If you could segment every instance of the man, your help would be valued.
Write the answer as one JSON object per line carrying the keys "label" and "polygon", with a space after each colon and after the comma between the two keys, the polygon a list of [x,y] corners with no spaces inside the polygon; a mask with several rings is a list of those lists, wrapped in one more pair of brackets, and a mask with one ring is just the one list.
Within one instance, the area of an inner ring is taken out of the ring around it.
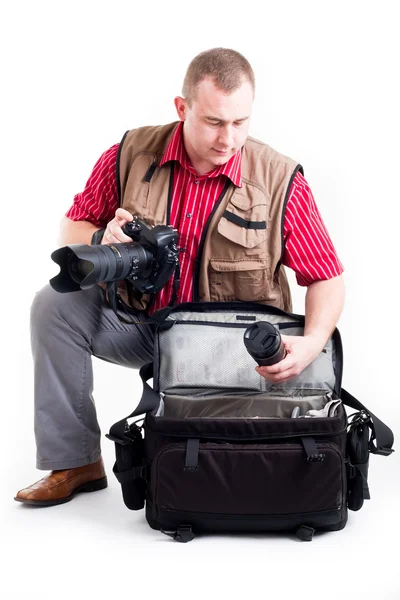
{"label": "man", "polygon": [[[219,48],[204,52],[192,60],[185,77],[182,97],[174,98],[179,122],[160,127],[144,127],[128,132],[121,142],[104,153],[96,164],[83,193],[77,195],[61,226],[60,245],[131,242],[121,228],[135,213],[151,225],[170,223],[179,231],[181,279],[177,301],[258,301],[291,310],[290,293],[283,265],[294,269],[299,284],[307,287],[305,308],[306,324],[303,337],[283,336],[287,354],[281,362],[270,367],[257,367],[257,371],[271,382],[279,383],[297,375],[319,354],[333,330],[342,310],[344,293],[341,266],[299,164],[248,136],[255,87],[254,74],[248,61],[236,51]],[[48,286],[37,294],[32,307],[32,345],[35,369],[35,431],[37,446],[37,468],[52,471],[38,482],[17,493],[16,500],[29,504],[46,506],[70,501],[79,491],[92,491],[106,487],[107,482],[100,450],[100,432],[93,400],[92,355],[114,363],[136,368],[152,360],[153,346],[152,327],[122,323],[106,303],[101,286],[73,294],[58,294]],[[136,311],[139,321],[171,302],[173,290],[171,280],[154,299],[137,295],[130,286],[123,297]]]}

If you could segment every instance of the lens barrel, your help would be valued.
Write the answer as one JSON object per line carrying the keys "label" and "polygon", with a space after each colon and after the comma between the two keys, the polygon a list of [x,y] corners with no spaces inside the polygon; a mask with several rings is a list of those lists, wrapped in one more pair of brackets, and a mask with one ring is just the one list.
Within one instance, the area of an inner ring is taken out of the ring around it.
{"label": "lens barrel", "polygon": [[68,292],[88,289],[101,282],[110,282],[125,279],[133,276],[138,272],[143,273],[151,270],[153,255],[141,245],[134,242],[127,243],[91,246],[78,244],[63,247],[58,249],[51,254],[51,258],[60,266],[60,273],[50,280],[50,285],[58,292]]}
{"label": "lens barrel", "polygon": [[244,337],[244,343],[248,352],[260,366],[270,366],[282,360],[285,355],[285,350],[283,342],[279,332],[271,323],[264,321],[255,322],[245,330]]}

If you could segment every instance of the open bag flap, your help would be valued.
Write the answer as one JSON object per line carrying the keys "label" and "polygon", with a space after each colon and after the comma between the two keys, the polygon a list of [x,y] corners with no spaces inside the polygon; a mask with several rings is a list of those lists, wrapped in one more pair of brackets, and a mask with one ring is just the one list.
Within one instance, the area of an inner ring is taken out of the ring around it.
{"label": "open bag flap", "polygon": [[341,387],[342,369],[342,346],[339,330],[335,330],[320,355],[297,377],[278,385],[272,385],[255,371],[257,363],[247,351],[243,339],[246,328],[258,321],[268,321],[283,335],[291,335],[300,336],[304,334],[304,316],[286,312],[275,307],[253,303],[188,303],[175,306],[166,311],[160,311],[154,362],[154,388],[160,392],[177,388],[216,388],[238,390],[252,390],[292,396],[297,390],[310,389],[322,389],[328,392],[333,391],[338,395]]}

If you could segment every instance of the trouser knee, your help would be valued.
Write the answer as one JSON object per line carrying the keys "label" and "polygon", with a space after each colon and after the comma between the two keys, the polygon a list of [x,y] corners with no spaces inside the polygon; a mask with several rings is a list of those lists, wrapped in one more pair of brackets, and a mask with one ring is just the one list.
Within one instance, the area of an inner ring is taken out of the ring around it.
{"label": "trouser knee", "polygon": [[51,338],[56,334],[57,330],[66,328],[76,333],[82,334],[86,337],[91,335],[93,329],[96,325],[103,301],[103,291],[97,286],[89,290],[67,293],[60,293],[55,291],[50,285],[47,285],[35,294],[31,307],[30,319],[31,327],[31,333],[33,338],[43,338],[44,335]]}
{"label": "trouser knee", "polygon": [[64,308],[65,304],[71,300],[66,297],[68,295],[55,292],[50,285],[46,285],[41,290],[36,293],[31,306],[30,317],[31,330],[36,331],[54,327],[55,323],[59,320]]}

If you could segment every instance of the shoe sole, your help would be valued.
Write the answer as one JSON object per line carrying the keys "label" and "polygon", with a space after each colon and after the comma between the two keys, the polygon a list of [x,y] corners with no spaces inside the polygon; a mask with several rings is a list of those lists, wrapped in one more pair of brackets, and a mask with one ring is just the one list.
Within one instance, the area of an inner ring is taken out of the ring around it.
{"label": "shoe sole", "polygon": [[69,502],[73,499],[75,495],[79,493],[99,491],[99,490],[107,488],[108,484],[107,481],[107,477],[103,477],[103,478],[83,484],[75,489],[71,495],[59,499],[49,500],[32,500],[15,497],[14,500],[28,505],[41,507],[57,505]]}

